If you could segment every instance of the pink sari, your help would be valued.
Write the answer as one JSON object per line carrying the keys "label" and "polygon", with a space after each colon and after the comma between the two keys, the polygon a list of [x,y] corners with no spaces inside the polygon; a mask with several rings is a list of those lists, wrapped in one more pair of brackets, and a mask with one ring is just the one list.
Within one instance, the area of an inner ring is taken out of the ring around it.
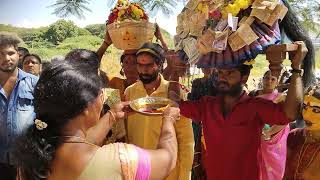
{"label": "pink sari", "polygon": [[[290,130],[289,125],[287,125],[269,140],[266,141],[262,140],[258,159],[259,159],[260,173],[260,180],[282,180],[284,174],[286,162],[287,148],[287,138]],[[272,93],[259,96],[257,97],[259,97],[273,101],[277,99],[280,94],[276,90]]]}
{"label": "pink sari", "polygon": [[127,144],[119,144],[119,156],[121,163],[122,172],[125,180],[147,180],[150,178],[151,166],[150,158],[148,153],[144,150],[136,146]]}

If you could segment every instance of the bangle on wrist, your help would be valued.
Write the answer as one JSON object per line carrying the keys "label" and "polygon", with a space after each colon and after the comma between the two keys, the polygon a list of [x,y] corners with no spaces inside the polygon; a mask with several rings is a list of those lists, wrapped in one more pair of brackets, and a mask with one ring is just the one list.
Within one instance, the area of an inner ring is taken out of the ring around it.
{"label": "bangle on wrist", "polygon": [[167,115],[165,117],[164,115],[162,119],[172,119],[170,120],[174,122],[176,120],[177,119],[171,116]]}
{"label": "bangle on wrist", "polygon": [[292,68],[291,73],[294,74],[298,74],[299,76],[303,76],[304,71],[305,70],[301,69]]}

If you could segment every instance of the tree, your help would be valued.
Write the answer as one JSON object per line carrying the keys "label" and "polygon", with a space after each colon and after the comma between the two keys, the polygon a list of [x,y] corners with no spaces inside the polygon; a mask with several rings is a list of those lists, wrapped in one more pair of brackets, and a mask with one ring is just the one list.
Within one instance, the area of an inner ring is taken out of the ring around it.
{"label": "tree", "polygon": [[85,29],[89,31],[92,35],[97,36],[101,38],[104,38],[106,27],[106,25],[104,24],[92,24],[85,27]]}
{"label": "tree", "polygon": [[73,15],[81,19],[85,18],[84,13],[86,11],[92,12],[91,11],[87,6],[88,5],[90,0],[57,0],[56,3],[53,4],[48,7],[50,7],[55,8],[53,12],[56,16],[63,18]]}
{"label": "tree", "polygon": [[[55,4],[48,6],[55,8],[53,14],[57,15],[59,17],[66,17],[72,15],[73,15],[81,19],[85,17],[84,14],[85,11],[91,11],[87,6],[91,0],[57,0]],[[162,11],[164,15],[171,15],[177,4],[181,2],[185,3],[189,0],[132,0],[132,2],[137,2],[141,4],[145,9],[148,13],[151,13],[151,15],[155,15],[158,11]],[[109,2],[108,6],[112,6],[118,1],[116,0],[108,0]]]}
{"label": "tree", "polygon": [[84,29],[82,29],[76,26],[72,21],[59,20],[53,24],[51,24],[46,32],[45,31],[44,38],[46,39],[56,45],[57,45],[66,39],[66,38],[73,37],[81,35],[90,35],[92,34],[88,31]]}
{"label": "tree", "polygon": [[316,33],[316,36],[320,36],[320,24],[318,23],[320,20],[320,3],[319,1],[309,0],[287,0],[290,4],[292,8],[298,15],[302,24],[303,24],[305,28],[314,33]]}

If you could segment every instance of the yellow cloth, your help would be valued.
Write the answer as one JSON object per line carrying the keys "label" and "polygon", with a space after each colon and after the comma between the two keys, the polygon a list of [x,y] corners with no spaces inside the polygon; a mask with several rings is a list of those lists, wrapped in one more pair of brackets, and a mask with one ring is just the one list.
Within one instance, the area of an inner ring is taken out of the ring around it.
{"label": "yellow cloth", "polygon": [[136,176],[138,168],[138,164],[140,160],[138,153],[135,146],[129,144],[119,143],[114,143],[116,144],[111,144],[103,146],[104,147],[99,148],[77,180],[134,180]]}
{"label": "yellow cloth", "polygon": [[117,144],[109,144],[111,145],[106,145],[98,149],[95,155],[94,155],[89,163],[79,177],[78,180],[122,180],[123,175],[122,174],[121,164],[119,156],[119,150]]}
{"label": "yellow cloth", "polygon": [[[162,125],[162,116],[148,116],[137,113],[134,113],[128,117],[127,124],[127,129],[128,143],[131,143],[143,148],[150,149],[156,149],[158,144]],[[180,117],[182,118],[175,123],[175,127],[178,144],[178,158],[176,167],[166,179],[167,180],[186,180],[190,179],[192,165],[193,161],[194,147],[194,140],[192,127],[191,120],[184,117]],[[143,84],[140,80],[134,84],[128,87],[125,92],[125,96],[126,100],[134,100],[139,98],[148,96]],[[161,76],[161,81],[160,86],[149,96],[158,97],[168,97],[168,92],[169,82],[167,81]]]}

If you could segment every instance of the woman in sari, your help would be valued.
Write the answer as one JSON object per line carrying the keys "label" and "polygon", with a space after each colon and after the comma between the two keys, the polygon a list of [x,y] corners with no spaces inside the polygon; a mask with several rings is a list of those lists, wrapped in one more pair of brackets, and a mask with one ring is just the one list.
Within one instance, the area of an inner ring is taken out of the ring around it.
{"label": "woman in sari", "polygon": [[42,73],[34,92],[34,102],[36,118],[33,125],[17,140],[16,153],[20,169],[20,178],[27,180],[47,179],[52,180],[68,179],[91,180],[116,180],[121,179],[132,180],[137,179],[141,180],[146,179],[162,179],[166,177],[175,166],[177,157],[177,142],[173,124],[175,120],[179,115],[179,109],[175,108],[170,108],[166,109],[163,115],[163,122],[158,149],[150,151],[139,148],[133,145],[119,143],[100,146],[113,123],[125,116],[124,109],[129,103],[119,103],[105,114],[101,115],[104,99],[101,82],[96,72],[88,71],[88,67],[81,64],[77,65],[69,62],[60,62],[56,64],[54,63]]}
{"label": "woman in sari", "polygon": [[[284,126],[280,125],[275,125],[270,127],[267,123],[262,132],[261,144],[260,151],[258,152],[260,168],[260,180],[281,180],[284,174],[285,169],[286,155],[287,150],[286,145],[287,138],[290,130],[289,125]],[[263,98],[278,103],[285,100],[285,95],[278,92],[276,88],[278,84],[278,78],[272,75],[270,70],[264,74],[263,79],[263,89],[251,92],[250,95],[255,96],[259,98]]]}

